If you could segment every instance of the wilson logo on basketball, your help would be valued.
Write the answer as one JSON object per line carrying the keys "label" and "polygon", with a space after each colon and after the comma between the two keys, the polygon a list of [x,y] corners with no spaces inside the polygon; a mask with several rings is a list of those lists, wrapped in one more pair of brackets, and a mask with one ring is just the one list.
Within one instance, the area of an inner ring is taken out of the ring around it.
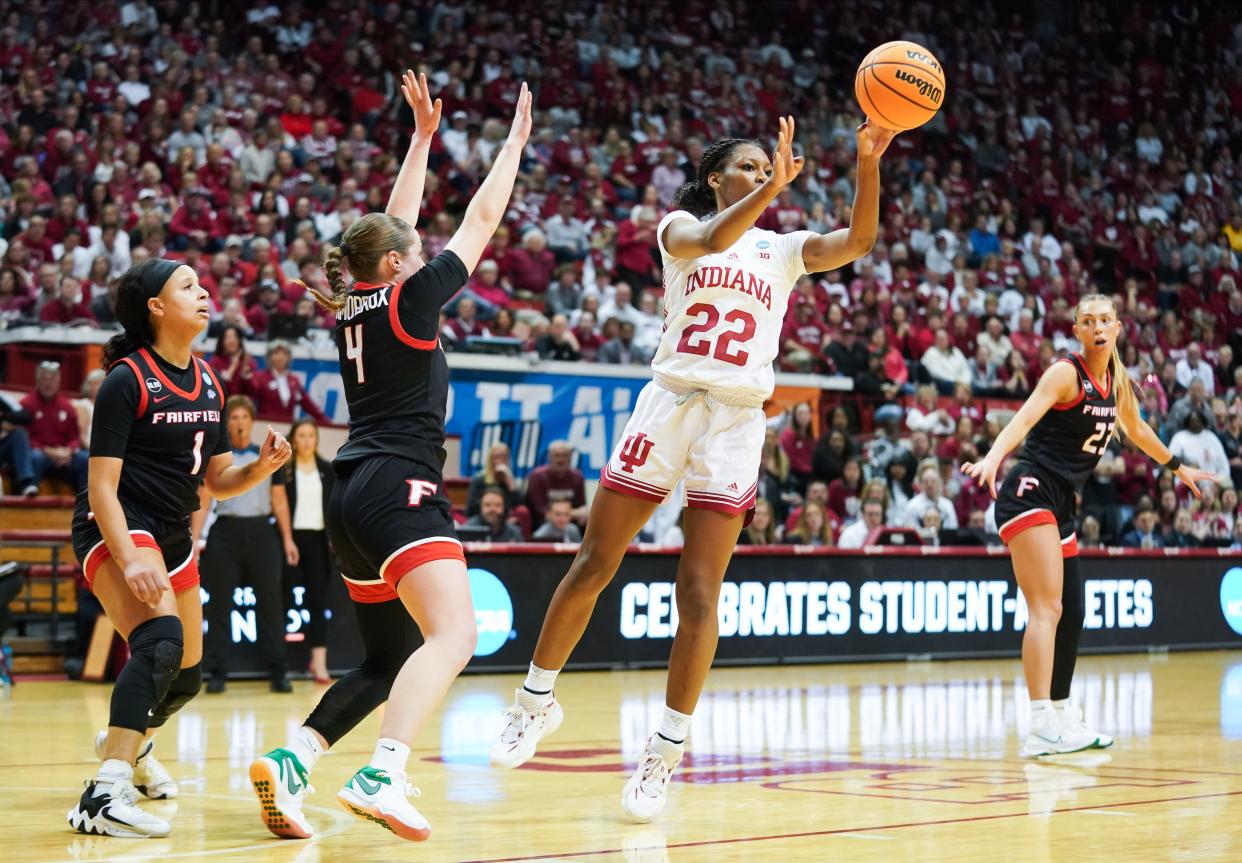
{"label": "wilson logo on basketball", "polygon": [[917,51],[907,50],[906,55],[908,59],[919,61],[929,66],[934,71],[941,74],[941,69],[935,58]]}
{"label": "wilson logo on basketball", "polygon": [[640,467],[645,463],[654,445],[643,433],[638,433],[627,438],[619,456],[623,471],[633,473],[635,467]]}
{"label": "wilson logo on basketball", "polygon": [[914,74],[909,73],[899,69],[895,73],[896,80],[900,81],[904,81],[913,85],[918,89],[920,94],[937,104],[942,100],[943,90],[932,83]]}

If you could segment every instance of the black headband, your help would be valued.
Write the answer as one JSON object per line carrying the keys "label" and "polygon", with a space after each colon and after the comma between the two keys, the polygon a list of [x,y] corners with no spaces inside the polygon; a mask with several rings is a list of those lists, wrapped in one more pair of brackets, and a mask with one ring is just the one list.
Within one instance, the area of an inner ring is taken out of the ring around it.
{"label": "black headband", "polygon": [[140,286],[145,300],[158,296],[171,275],[183,264],[165,259],[155,259],[153,265],[147,269],[140,281]]}

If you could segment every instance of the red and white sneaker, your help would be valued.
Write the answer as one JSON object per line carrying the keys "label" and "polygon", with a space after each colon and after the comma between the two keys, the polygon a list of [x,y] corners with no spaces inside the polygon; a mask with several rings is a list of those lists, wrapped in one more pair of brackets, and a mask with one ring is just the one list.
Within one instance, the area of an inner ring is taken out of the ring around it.
{"label": "red and white sneaker", "polygon": [[643,823],[651,821],[662,811],[667,801],[668,789],[673,771],[679,763],[684,753],[684,744],[676,744],[654,734],[643,749],[638,766],[624,788],[621,801],[623,810],[635,821]]}
{"label": "red and white sneaker", "polygon": [[549,701],[538,703],[538,697],[520,687],[516,692],[515,701],[505,712],[506,725],[489,755],[492,766],[512,769],[524,764],[534,756],[537,745],[542,739],[558,729],[563,719],[563,710],[552,694],[548,696]]}

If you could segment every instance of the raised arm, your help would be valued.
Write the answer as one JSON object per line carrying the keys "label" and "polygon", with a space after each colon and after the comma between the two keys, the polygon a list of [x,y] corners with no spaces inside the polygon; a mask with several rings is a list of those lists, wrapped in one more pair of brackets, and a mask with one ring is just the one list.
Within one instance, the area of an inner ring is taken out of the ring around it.
{"label": "raised arm", "polygon": [[813,273],[837,269],[870,252],[878,233],[880,180],[879,169],[880,158],[896,133],[871,124],[868,120],[857,130],[857,186],[849,227],[808,238],[803,246],[803,259],[807,271]]}
{"label": "raised arm", "polygon": [[776,151],[772,160],[772,172],[764,184],[705,222],[697,222],[690,219],[677,219],[665,226],[663,243],[670,255],[681,258],[695,258],[724,251],[736,243],[746,231],[751,228],[783,188],[795,179],[804,164],[804,158],[793,156],[792,151],[795,123],[793,117],[781,117]]}
{"label": "raised arm", "polygon": [[986,484],[993,498],[996,497],[995,476],[1004,459],[1026,436],[1033,427],[1053,405],[1072,400],[1076,395],[1078,383],[1077,373],[1071,364],[1057,361],[1041,377],[1034,391],[997,437],[987,455],[977,463],[965,462],[960,470],[981,484]]}
{"label": "raised arm", "polygon": [[411,227],[416,227],[423,194],[430,145],[440,120],[442,104],[438,97],[433,104],[430,98],[425,74],[415,75],[412,70],[406,70],[403,76],[401,90],[414,115],[415,121],[415,130],[388,202],[386,214],[404,219]]}
{"label": "raised arm", "polygon": [[531,130],[531,109],[532,97],[527,85],[523,82],[516,104],[514,117],[508,138],[495,157],[490,171],[468,206],[460,226],[446,247],[460,259],[468,274],[473,272],[485,247],[490,241],[506,212],[523,151]]}

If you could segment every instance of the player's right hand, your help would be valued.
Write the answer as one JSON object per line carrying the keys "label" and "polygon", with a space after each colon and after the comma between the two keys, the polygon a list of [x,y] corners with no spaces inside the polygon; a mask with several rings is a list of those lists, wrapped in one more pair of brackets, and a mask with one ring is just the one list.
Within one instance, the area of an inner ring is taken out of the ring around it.
{"label": "player's right hand", "polygon": [[124,567],[124,577],[129,588],[140,601],[152,607],[158,604],[164,591],[171,589],[171,582],[163,567],[145,560],[137,560]]}
{"label": "player's right hand", "polygon": [[772,158],[772,172],[767,182],[776,192],[793,182],[802,169],[805,161],[803,157],[793,155],[792,148],[795,131],[795,122],[792,116],[779,118],[780,129],[775,153]]}
{"label": "player's right hand", "polygon": [[515,113],[508,139],[511,142],[524,146],[530,134],[532,121],[531,116],[533,97],[526,83],[523,81],[515,107]]}
{"label": "player's right hand", "polygon": [[997,499],[997,494],[995,486],[995,478],[999,465],[986,457],[982,460],[977,462],[964,462],[961,467],[961,472],[976,480],[977,485],[986,485],[993,500]]}

